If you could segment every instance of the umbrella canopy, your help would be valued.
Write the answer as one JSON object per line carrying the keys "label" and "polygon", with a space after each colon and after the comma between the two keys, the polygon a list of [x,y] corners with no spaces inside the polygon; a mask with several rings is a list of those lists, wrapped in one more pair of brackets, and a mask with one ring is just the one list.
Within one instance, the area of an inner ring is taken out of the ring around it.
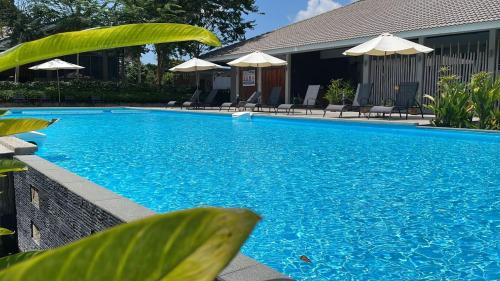
{"label": "umbrella canopy", "polygon": [[203,60],[196,58],[194,58],[174,67],[170,69],[170,71],[177,72],[189,72],[202,71],[216,69],[227,69],[227,67],[225,67]]}
{"label": "umbrella canopy", "polygon": [[56,71],[57,73],[57,81],[58,89],[59,103],[61,103],[60,81],[59,80],[59,70],[74,70],[83,69],[84,67],[74,64],[69,63],[59,59],[55,59],[50,61],[28,68],[34,70],[41,70]]}
{"label": "umbrella canopy", "polygon": [[74,64],[69,63],[59,59],[55,59],[50,61],[28,68],[34,70],[70,70],[83,69],[84,67]]}
{"label": "umbrella canopy", "polygon": [[256,67],[258,68],[276,66],[284,66],[288,63],[285,61],[269,55],[258,51],[252,53],[232,61],[227,64],[229,65],[239,67]]}
{"label": "umbrella canopy", "polygon": [[177,72],[196,72],[196,84],[197,90],[199,87],[199,71],[203,71],[217,69],[229,69],[228,67],[224,67],[207,61],[196,58],[194,58],[174,67],[169,69],[170,71]]}
{"label": "umbrella canopy", "polygon": [[420,53],[428,53],[433,51],[433,49],[427,47],[402,38],[393,35],[388,33],[385,33],[373,39],[359,45],[348,50],[343,53],[344,55],[353,56],[369,55],[374,56],[383,56],[396,54],[405,55],[412,55]]}

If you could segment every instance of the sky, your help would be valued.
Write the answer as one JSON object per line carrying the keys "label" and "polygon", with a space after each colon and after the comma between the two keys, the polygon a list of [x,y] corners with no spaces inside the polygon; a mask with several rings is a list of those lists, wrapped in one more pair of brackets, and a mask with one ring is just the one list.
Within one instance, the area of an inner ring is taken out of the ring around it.
{"label": "sky", "polygon": [[[258,14],[250,14],[247,18],[257,21],[255,29],[247,31],[246,38],[250,38],[276,29],[301,20],[323,13],[350,3],[357,0],[256,0],[256,4],[264,15]],[[144,55],[142,59],[143,63],[156,63],[156,58],[153,52]]]}

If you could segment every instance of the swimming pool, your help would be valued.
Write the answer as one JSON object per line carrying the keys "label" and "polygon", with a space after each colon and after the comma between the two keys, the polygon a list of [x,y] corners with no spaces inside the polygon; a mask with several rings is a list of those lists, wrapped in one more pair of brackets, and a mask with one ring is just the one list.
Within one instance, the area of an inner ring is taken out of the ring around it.
{"label": "swimming pool", "polygon": [[[12,117],[62,118],[60,122],[45,130],[48,138],[39,155],[155,211],[162,212],[205,205],[252,208],[264,218],[241,251],[247,255],[299,280],[361,279],[366,280],[461,280],[466,279],[489,280],[500,279],[499,254],[500,134],[469,133],[415,128],[411,126],[368,125],[360,123],[304,121],[259,117],[250,122],[235,122],[228,116],[120,109],[108,110],[93,109],[73,111],[49,110],[24,111]],[[313,263],[305,263],[298,258],[302,255],[309,257]]]}

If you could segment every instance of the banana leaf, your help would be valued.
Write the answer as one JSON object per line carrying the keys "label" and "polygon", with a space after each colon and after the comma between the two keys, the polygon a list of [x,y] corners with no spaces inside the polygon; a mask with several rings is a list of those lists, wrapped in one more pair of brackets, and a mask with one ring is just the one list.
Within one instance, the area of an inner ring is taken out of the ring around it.
{"label": "banana leaf", "polygon": [[[11,172],[17,172],[24,171],[27,169],[25,164],[23,162],[16,160],[9,160],[5,159],[7,160],[0,160],[0,177],[6,173]],[[0,233],[1,235],[1,231],[0,229]]]}
{"label": "banana leaf", "polygon": [[0,227],[0,236],[10,235],[14,234],[14,232],[10,230],[3,228]]}
{"label": "banana leaf", "polygon": [[21,65],[46,59],[78,53],[123,47],[162,43],[166,43],[188,41],[195,41],[212,46],[220,46],[221,44],[218,38],[211,32],[203,28],[184,24],[154,23],[145,23],[143,24],[132,24],[110,27],[89,29],[81,31],[61,33],[49,36],[41,39],[20,44],[0,54],[0,72]]}
{"label": "banana leaf", "polygon": [[40,119],[24,118],[22,119],[0,119],[0,137],[12,135],[31,131],[38,130],[45,128],[55,122],[53,121],[48,121]]}
{"label": "banana leaf", "polygon": [[122,280],[156,280],[171,281],[176,280],[213,281],[217,274],[231,261],[260,218],[250,210],[240,209],[201,208],[154,216],[138,221],[121,225],[60,248],[49,250],[8,267],[0,272],[0,280],[16,281],[21,280],[39,281],[44,280],[91,280],[95,281]]}
{"label": "banana leaf", "polygon": [[31,251],[29,252],[24,252],[7,256],[2,258],[0,258],[0,270],[2,270],[9,267],[14,265],[15,264],[22,262],[31,258],[34,256],[44,253],[44,251]]}

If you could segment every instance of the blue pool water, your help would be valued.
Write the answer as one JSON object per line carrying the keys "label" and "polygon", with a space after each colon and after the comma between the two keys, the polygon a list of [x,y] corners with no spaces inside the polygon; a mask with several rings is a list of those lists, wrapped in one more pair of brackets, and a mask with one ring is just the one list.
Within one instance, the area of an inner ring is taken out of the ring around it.
{"label": "blue pool water", "polygon": [[[39,155],[158,212],[163,212],[205,205],[252,208],[264,218],[244,247],[244,253],[298,280],[500,280],[500,134],[464,133],[399,126],[366,125],[355,123],[296,121],[259,117],[250,122],[235,122],[227,116],[178,113],[117,110],[113,111],[50,112],[37,110],[12,115],[45,118],[61,117],[61,121],[44,131],[49,136]],[[298,258],[302,255],[309,257],[313,263],[305,263]]]}

